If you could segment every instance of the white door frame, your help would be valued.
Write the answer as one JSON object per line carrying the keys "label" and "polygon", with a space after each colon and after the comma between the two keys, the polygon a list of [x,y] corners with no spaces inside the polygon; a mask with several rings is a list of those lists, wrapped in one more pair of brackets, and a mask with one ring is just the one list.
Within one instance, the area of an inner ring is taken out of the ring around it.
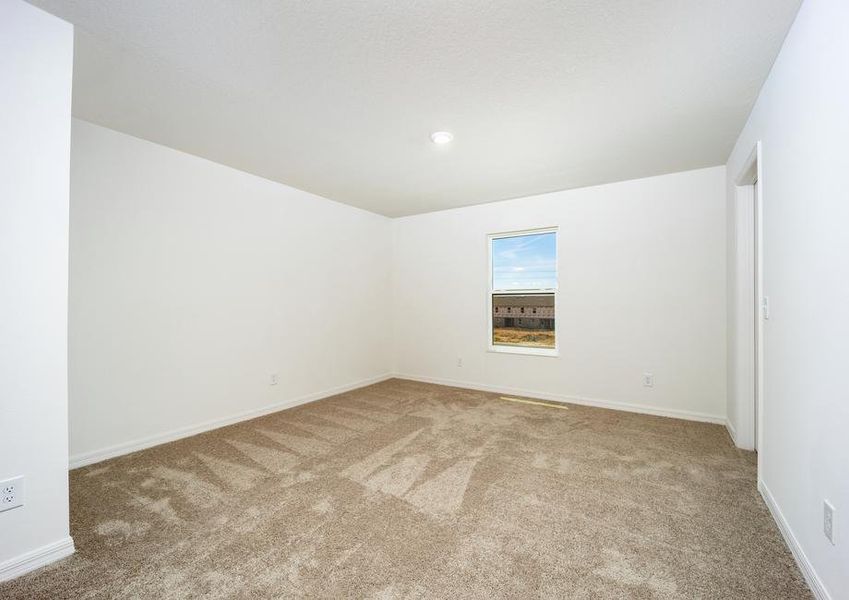
{"label": "white door frame", "polygon": [[764,182],[762,174],[762,149],[759,140],[734,179],[735,193],[736,264],[735,295],[735,355],[736,379],[734,387],[734,404],[736,408],[738,429],[735,443],[742,448],[759,450],[758,459],[759,472],[762,452],[764,395],[763,390],[763,256],[763,212]]}

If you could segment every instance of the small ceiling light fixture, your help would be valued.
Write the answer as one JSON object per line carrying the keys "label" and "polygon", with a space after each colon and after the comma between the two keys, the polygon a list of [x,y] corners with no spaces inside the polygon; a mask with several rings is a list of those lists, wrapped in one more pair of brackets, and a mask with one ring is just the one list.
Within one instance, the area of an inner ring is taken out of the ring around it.
{"label": "small ceiling light fixture", "polygon": [[453,134],[447,131],[438,131],[433,133],[432,133],[430,137],[433,143],[440,145],[447,144],[453,140]]}

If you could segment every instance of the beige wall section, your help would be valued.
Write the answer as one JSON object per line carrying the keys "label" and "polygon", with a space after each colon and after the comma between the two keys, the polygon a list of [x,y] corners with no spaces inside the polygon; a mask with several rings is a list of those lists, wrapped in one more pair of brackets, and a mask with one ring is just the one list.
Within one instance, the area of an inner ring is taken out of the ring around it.
{"label": "beige wall section", "polygon": [[[178,436],[242,416],[376,379],[390,372],[391,336],[379,317],[389,312],[391,232],[390,219],[325,199],[183,153],[75,119],[73,127],[70,324],[71,461],[88,461]],[[269,385],[272,373],[279,373],[279,384]]]}
{"label": "beige wall section", "polygon": [[[846,372],[849,349],[849,234],[849,153],[846,146],[849,135],[849,4],[844,0],[807,0],[802,6],[727,165],[729,216],[735,209],[734,181],[758,141],[762,146],[763,242],[763,293],[770,298],[770,319],[764,323],[764,374],[762,435],[759,453],[763,491],[815,590],[823,597],[849,598],[849,440],[849,407]],[[827,498],[836,508],[836,544],[832,546],[823,533],[823,503]],[[732,385],[729,412],[742,414],[747,396],[737,395]],[[750,331],[737,329],[732,317],[729,330],[729,348]],[[732,359],[729,383],[736,380],[737,362]],[[734,220],[729,223],[729,241],[735,240]],[[729,282],[736,278],[735,264],[730,263]],[[728,256],[737,257],[737,249],[731,246]]]}
{"label": "beige wall section", "polygon": [[0,0],[0,316],[0,480],[24,476],[24,506],[0,513],[0,581],[73,551],[68,522],[67,347],[68,224],[73,26],[18,0]]}
{"label": "beige wall section", "polygon": [[[725,168],[718,167],[397,219],[394,224],[395,369],[399,374],[567,399],[574,398],[612,404],[620,407],[725,422]],[[487,234],[553,226],[559,227],[559,287],[556,322],[560,348],[559,358],[487,353]],[[653,372],[656,386],[648,389],[641,384],[643,372]]]}

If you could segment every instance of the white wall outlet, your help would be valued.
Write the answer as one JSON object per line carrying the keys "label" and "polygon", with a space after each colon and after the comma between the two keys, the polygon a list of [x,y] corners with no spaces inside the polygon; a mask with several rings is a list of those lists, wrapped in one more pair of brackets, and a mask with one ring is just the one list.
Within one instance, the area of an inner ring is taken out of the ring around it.
{"label": "white wall outlet", "polygon": [[273,386],[278,384],[279,382],[279,377],[278,373],[271,373],[270,376],[269,380],[269,384]]}
{"label": "white wall outlet", "polygon": [[457,360],[457,367],[462,367],[463,365],[463,359],[460,357],[458,357]]}
{"label": "white wall outlet", "polygon": [[824,500],[823,505],[823,530],[825,535],[834,546],[835,544],[835,515],[836,511],[833,505],[828,500]]}
{"label": "white wall outlet", "polygon": [[8,479],[0,482],[0,512],[15,508],[23,505],[24,483],[24,478],[22,476],[14,478]]}
{"label": "white wall outlet", "polygon": [[654,387],[654,377],[653,373],[649,372],[645,372],[643,375],[643,387]]}

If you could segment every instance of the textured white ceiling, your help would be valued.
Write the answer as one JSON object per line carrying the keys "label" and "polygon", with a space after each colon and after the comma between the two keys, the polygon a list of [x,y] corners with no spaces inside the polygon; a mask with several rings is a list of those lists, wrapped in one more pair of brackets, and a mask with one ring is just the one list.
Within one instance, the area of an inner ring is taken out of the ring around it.
{"label": "textured white ceiling", "polygon": [[[37,0],[33,3],[77,25],[74,94],[75,116],[391,217],[725,163],[801,0],[365,0],[361,1],[199,0]],[[454,142],[444,147],[431,144],[429,134],[437,129],[454,132]]]}

